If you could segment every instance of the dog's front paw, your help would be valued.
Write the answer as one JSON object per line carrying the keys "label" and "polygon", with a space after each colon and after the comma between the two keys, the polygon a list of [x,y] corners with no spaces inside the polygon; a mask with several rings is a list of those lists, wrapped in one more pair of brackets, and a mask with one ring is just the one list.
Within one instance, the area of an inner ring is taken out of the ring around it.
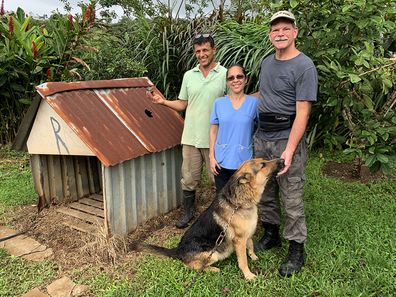
{"label": "dog's front paw", "polygon": [[217,273],[220,272],[220,268],[209,266],[204,269],[206,272],[213,272]]}
{"label": "dog's front paw", "polygon": [[256,254],[252,253],[248,255],[250,256],[250,258],[254,261],[258,260],[258,258]]}
{"label": "dog's front paw", "polygon": [[249,271],[250,272],[244,273],[244,275],[245,279],[250,280],[252,280],[256,278],[256,275],[253,273]]}

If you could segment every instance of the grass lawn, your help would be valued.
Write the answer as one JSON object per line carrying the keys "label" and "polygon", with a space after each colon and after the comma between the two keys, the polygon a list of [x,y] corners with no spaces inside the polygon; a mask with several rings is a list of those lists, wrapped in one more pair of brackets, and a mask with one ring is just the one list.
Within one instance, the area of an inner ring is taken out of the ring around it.
{"label": "grass lawn", "polygon": [[[0,224],[7,224],[4,221],[4,214],[13,210],[20,205],[31,204],[37,203],[37,196],[34,190],[28,156],[25,154],[6,149],[0,149]],[[9,255],[4,249],[0,249],[0,296],[19,296],[31,289],[52,278],[55,273],[55,268],[54,263],[48,262],[39,263],[31,262]]]}
{"label": "grass lawn", "polygon": [[[187,268],[179,261],[148,255],[141,256],[134,267],[123,266],[115,267],[115,272],[111,274],[102,272],[99,267],[77,268],[72,277],[75,282],[91,285],[90,296],[261,296],[396,296],[396,179],[391,178],[366,184],[345,182],[321,175],[321,167],[328,158],[315,153],[308,163],[305,203],[306,217],[308,228],[308,239],[306,243],[306,264],[300,273],[288,279],[281,279],[278,274],[278,269],[287,252],[286,243],[279,249],[258,253],[259,260],[255,262],[249,261],[250,269],[260,274],[256,280],[249,282],[245,281],[237,266],[235,255],[217,265],[221,269],[220,273],[202,273],[187,293],[184,289],[196,276],[196,272]],[[21,162],[26,165],[26,156],[3,150],[0,167],[0,210],[11,211],[15,205],[35,202],[36,196],[33,190],[28,166],[20,167]],[[54,277],[57,264],[51,263],[32,264],[11,257],[0,249],[0,296],[13,296],[32,288],[38,283]],[[169,247],[177,244],[179,237],[175,235],[163,243]],[[18,162],[3,162],[2,160],[16,158]],[[131,270],[135,271],[132,278],[127,278]],[[262,232],[260,228],[257,237]]]}
{"label": "grass lawn", "polygon": [[8,211],[15,206],[36,203],[37,195],[35,194],[31,174],[28,155],[18,152],[6,149],[0,149],[0,217],[6,210]]}

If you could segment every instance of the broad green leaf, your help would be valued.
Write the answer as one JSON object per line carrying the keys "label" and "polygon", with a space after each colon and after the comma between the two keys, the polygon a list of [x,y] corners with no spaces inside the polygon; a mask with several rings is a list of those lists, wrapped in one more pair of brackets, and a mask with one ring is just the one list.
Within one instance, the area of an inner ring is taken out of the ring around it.
{"label": "broad green leaf", "polygon": [[342,7],[342,12],[344,13],[348,11],[351,7],[350,5],[346,5]]}
{"label": "broad green leaf", "polygon": [[393,169],[391,165],[390,167],[388,163],[381,163],[381,170],[385,175],[390,174],[393,172]]}
{"label": "broad green leaf", "polygon": [[358,150],[351,148],[347,148],[349,149],[345,149],[343,152],[346,154],[349,154],[354,153]]}
{"label": "broad green leaf", "polygon": [[381,154],[378,154],[376,157],[378,161],[380,161],[382,163],[387,163],[389,162],[389,158],[385,155]]}
{"label": "broad green leaf", "polygon": [[348,75],[352,83],[354,84],[360,81],[361,81],[361,79],[358,75],[350,73],[349,75]]}
{"label": "broad green leaf", "polygon": [[383,81],[383,83],[386,87],[391,88],[393,85],[392,81],[387,78],[384,78]]}
{"label": "broad green leaf", "polygon": [[376,160],[376,156],[374,155],[369,156],[366,160],[365,163],[365,164],[367,167],[371,167],[374,163]]}
{"label": "broad green leaf", "polygon": [[39,66],[35,66],[37,67],[31,72],[34,74],[36,74],[43,71],[43,67]]}
{"label": "broad green leaf", "polygon": [[382,139],[385,141],[387,141],[389,138],[389,133],[385,133],[381,135]]}
{"label": "broad green leaf", "polygon": [[318,65],[316,68],[319,70],[329,73],[331,72],[329,68],[324,65]]}
{"label": "broad green leaf", "polygon": [[362,98],[365,105],[371,112],[374,111],[373,106],[373,102],[371,98],[365,94],[364,93]]}
{"label": "broad green leaf", "polygon": [[298,3],[298,1],[296,0],[290,0],[290,5],[293,10],[295,7],[297,7]]}

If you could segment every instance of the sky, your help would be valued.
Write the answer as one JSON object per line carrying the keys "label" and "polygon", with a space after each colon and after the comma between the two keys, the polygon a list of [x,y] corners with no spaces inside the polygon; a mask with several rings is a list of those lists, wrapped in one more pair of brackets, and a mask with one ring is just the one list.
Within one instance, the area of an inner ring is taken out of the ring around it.
{"label": "sky", "polygon": [[[16,11],[17,8],[20,7],[28,14],[34,16],[41,16],[45,15],[50,16],[54,10],[57,10],[61,13],[65,13],[64,5],[61,1],[57,0],[4,0],[4,9],[7,11]],[[80,8],[76,5],[80,2],[89,3],[89,0],[71,0],[67,1],[71,4],[72,9],[72,13],[81,13]],[[119,7],[115,7],[116,14],[122,15],[122,9]]]}

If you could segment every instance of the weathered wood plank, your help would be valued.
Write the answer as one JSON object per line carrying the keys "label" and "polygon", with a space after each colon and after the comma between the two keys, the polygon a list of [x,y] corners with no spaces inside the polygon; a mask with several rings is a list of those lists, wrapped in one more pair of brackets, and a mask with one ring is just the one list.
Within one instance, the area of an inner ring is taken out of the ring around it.
{"label": "weathered wood plank", "polygon": [[103,210],[104,209],[104,205],[103,202],[99,201],[89,198],[83,198],[78,201],[78,202],[83,204],[98,208]]}
{"label": "weathered wood plank", "polygon": [[68,208],[69,207],[73,209],[79,210],[87,213],[92,214],[99,217],[104,218],[104,211],[95,207],[76,202],[68,204]]}
{"label": "weathered wood plank", "polygon": [[103,195],[95,194],[93,194],[88,197],[90,198],[98,201],[102,201],[103,203]]}
{"label": "weathered wood plank", "polygon": [[73,229],[75,229],[85,233],[93,234],[94,235],[98,234],[98,226],[87,223],[80,220],[76,221],[68,220],[64,222],[63,223],[63,224]]}
{"label": "weathered wood plank", "polygon": [[100,218],[96,216],[86,213],[73,209],[72,209],[65,207],[59,207],[57,210],[58,212],[75,217],[80,219],[91,223],[95,223],[104,224],[104,222],[103,218]]}

